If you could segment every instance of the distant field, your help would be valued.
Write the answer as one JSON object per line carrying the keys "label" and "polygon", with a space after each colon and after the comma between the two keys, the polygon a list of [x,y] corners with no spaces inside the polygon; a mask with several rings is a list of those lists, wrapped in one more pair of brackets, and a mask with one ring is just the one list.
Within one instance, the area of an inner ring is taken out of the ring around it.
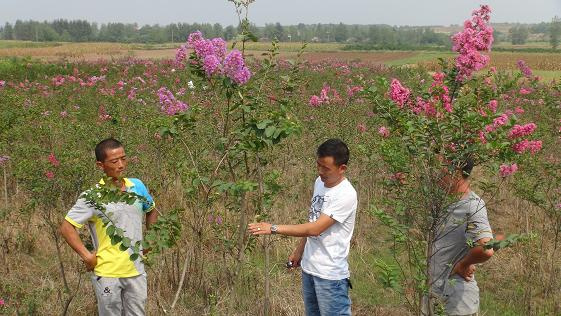
{"label": "distant field", "polygon": [[501,42],[494,45],[494,48],[515,49],[530,49],[534,48],[549,49],[551,48],[551,44],[548,42],[529,42],[523,45],[514,45],[509,42]]}
{"label": "distant field", "polygon": [[0,49],[15,48],[35,48],[48,47],[59,46],[63,45],[63,43],[53,42],[34,42],[26,41],[4,40],[0,40]]}
{"label": "distant field", "polygon": [[[87,60],[110,59],[132,57],[146,59],[169,59],[174,58],[175,50],[181,43],[147,44],[137,43],[133,44],[111,43],[43,43],[20,41],[0,41],[0,57],[25,56],[51,61],[63,59],[72,60]],[[343,51],[344,44],[330,43],[309,43],[302,58],[314,62],[326,59],[335,59],[347,61],[358,61],[383,64],[391,66],[414,65],[421,65],[430,70],[438,69],[438,58],[452,58],[454,53],[430,51]],[[491,65],[501,70],[515,70],[517,61],[522,59],[534,70],[535,74],[549,80],[561,77],[561,53],[523,52],[499,52],[493,51],[491,55]],[[279,43],[280,56],[284,58],[294,58],[301,47],[302,43],[290,42]],[[263,42],[246,43],[246,54],[258,58],[271,47],[271,43]],[[500,43],[494,47],[519,49],[524,48],[548,48],[548,42],[535,42],[524,45],[512,45],[508,43]],[[233,43],[229,42],[230,48]]]}

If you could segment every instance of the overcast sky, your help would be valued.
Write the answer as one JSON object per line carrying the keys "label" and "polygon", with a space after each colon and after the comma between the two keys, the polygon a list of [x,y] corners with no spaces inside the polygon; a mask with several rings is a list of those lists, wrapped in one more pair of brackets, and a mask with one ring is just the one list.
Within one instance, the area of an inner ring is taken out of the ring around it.
{"label": "overcast sky", "polygon": [[[250,7],[250,20],[257,25],[279,22],[284,25],[303,23],[309,24],[316,23],[376,24],[403,25],[440,25],[461,24],[481,2],[473,0],[289,0],[256,0]],[[18,19],[25,20],[46,20],[51,21],[57,18],[74,19],[83,19],[97,23],[118,22],[163,25],[176,22],[194,23],[199,22],[220,23],[224,25],[238,24],[232,3],[222,0],[91,0],[0,0],[0,23],[14,22]],[[512,22],[531,23],[551,20],[556,15],[561,16],[561,0],[486,0],[493,10],[491,22]]]}

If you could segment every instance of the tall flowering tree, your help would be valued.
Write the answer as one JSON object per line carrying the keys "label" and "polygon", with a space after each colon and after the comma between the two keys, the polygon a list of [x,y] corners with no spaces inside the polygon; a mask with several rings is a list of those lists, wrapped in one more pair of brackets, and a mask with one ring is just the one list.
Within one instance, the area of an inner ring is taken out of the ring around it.
{"label": "tall flowering tree", "polygon": [[[234,268],[227,271],[228,282],[234,287],[240,284],[239,276],[245,261],[245,254],[255,247],[256,240],[248,237],[246,231],[248,219],[257,216],[266,218],[273,198],[280,188],[277,182],[281,174],[268,167],[276,159],[271,154],[271,149],[288,137],[299,131],[299,125],[291,113],[295,100],[293,94],[297,86],[299,66],[297,62],[278,80],[279,65],[276,60],[278,53],[278,45],[274,41],[266,59],[259,62],[246,60],[242,43],[252,38],[248,30],[244,28],[241,35],[242,48],[229,50],[225,41],[220,38],[208,39],[199,31],[190,34],[186,42],[177,49],[174,67],[182,69],[191,76],[193,91],[199,101],[186,104],[177,100],[173,94],[163,86],[157,93],[163,112],[172,116],[171,123],[161,129],[159,137],[172,139],[188,162],[175,171],[183,182],[191,184],[185,195],[194,216],[193,235],[197,238],[194,258],[187,257],[184,264],[186,268],[190,262],[196,262],[195,272],[198,280],[203,279],[205,256],[203,250],[206,228],[210,225],[224,253],[228,254]],[[251,1],[233,1],[238,10],[246,10]],[[181,283],[171,307],[175,306],[180,294]],[[242,26],[249,27],[249,22],[244,18]],[[200,141],[203,134],[207,142]],[[268,304],[263,307],[268,314]],[[184,272],[181,281],[186,277]]]}
{"label": "tall flowering tree", "polygon": [[[391,229],[396,251],[406,250],[407,256],[395,256],[406,284],[403,293],[412,307],[420,312],[421,298],[426,297],[433,303],[431,269],[431,258],[440,250],[434,248],[439,227],[449,215],[448,206],[457,201],[449,193],[444,180],[453,176],[469,162],[486,167],[501,181],[517,171],[519,162],[541,150],[542,142],[533,137],[537,125],[530,122],[522,123],[524,111],[510,103],[503,97],[509,93],[504,87],[519,88],[516,82],[505,83],[494,71],[478,74],[489,63],[489,57],[484,53],[490,51],[493,40],[493,30],[489,25],[491,9],[484,5],[472,13],[471,19],[465,22],[463,31],[453,36],[453,48],[458,54],[452,63],[441,60],[442,70],[433,74],[425,83],[413,89],[395,77],[390,81],[381,77],[376,84],[364,91],[373,103],[373,111],[385,122],[379,133],[381,139],[379,150],[392,175],[386,180],[387,199],[383,208],[373,208],[372,213]],[[519,237],[514,236],[504,241],[491,241],[486,247],[499,248],[510,244]],[[429,314],[435,313],[431,306]]]}

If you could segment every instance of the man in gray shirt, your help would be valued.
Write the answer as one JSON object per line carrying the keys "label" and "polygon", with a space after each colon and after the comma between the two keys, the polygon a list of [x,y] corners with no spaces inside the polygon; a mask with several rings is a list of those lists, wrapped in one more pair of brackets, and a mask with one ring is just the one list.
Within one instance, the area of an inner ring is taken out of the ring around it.
{"label": "man in gray shirt", "polygon": [[435,237],[432,256],[430,273],[432,281],[432,292],[440,300],[448,315],[477,315],[479,308],[479,290],[474,276],[475,264],[487,261],[493,254],[493,249],[484,249],[484,245],[494,237],[490,226],[484,201],[470,189],[469,175],[473,168],[473,161],[467,160],[463,168],[459,170],[453,175],[445,176],[442,182],[450,194],[458,195],[459,200],[449,206]]}

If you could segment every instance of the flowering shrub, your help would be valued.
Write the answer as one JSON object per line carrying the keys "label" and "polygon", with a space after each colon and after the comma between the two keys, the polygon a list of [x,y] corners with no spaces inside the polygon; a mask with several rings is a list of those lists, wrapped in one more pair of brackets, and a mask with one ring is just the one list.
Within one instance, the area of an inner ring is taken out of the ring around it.
{"label": "flowering shrub", "polygon": [[[431,80],[413,88],[394,78],[389,83],[384,77],[364,92],[373,103],[373,111],[388,125],[378,130],[382,140],[379,146],[379,151],[393,176],[386,182],[389,195],[380,203],[388,207],[387,212],[374,207],[372,213],[391,229],[397,249],[408,248],[409,261],[400,265],[404,274],[404,280],[418,280],[405,285],[433,299],[430,293],[433,280],[430,274],[430,257],[439,249],[432,249],[439,223],[448,215],[447,207],[455,201],[442,184],[443,179],[452,177],[471,160],[474,164],[494,168],[493,173],[504,179],[518,171],[518,163],[527,159],[526,153],[535,154],[541,150],[542,142],[532,138],[537,128],[535,123],[521,124],[523,110],[506,101],[504,95],[516,93],[519,88],[516,84],[503,84],[499,75],[492,71],[480,76],[475,75],[489,62],[489,57],[481,53],[490,50],[493,39],[493,29],[488,25],[490,18],[490,8],[484,5],[473,13],[471,19],[465,22],[463,31],[453,36],[453,49],[458,55],[451,66],[441,60],[442,69],[433,74]],[[499,244],[491,241],[494,248],[509,245],[519,237],[512,237],[508,243]],[[498,90],[492,83],[502,87],[510,86],[512,91]],[[420,301],[411,306],[416,309],[420,308]],[[420,234],[408,234],[411,229]]]}

